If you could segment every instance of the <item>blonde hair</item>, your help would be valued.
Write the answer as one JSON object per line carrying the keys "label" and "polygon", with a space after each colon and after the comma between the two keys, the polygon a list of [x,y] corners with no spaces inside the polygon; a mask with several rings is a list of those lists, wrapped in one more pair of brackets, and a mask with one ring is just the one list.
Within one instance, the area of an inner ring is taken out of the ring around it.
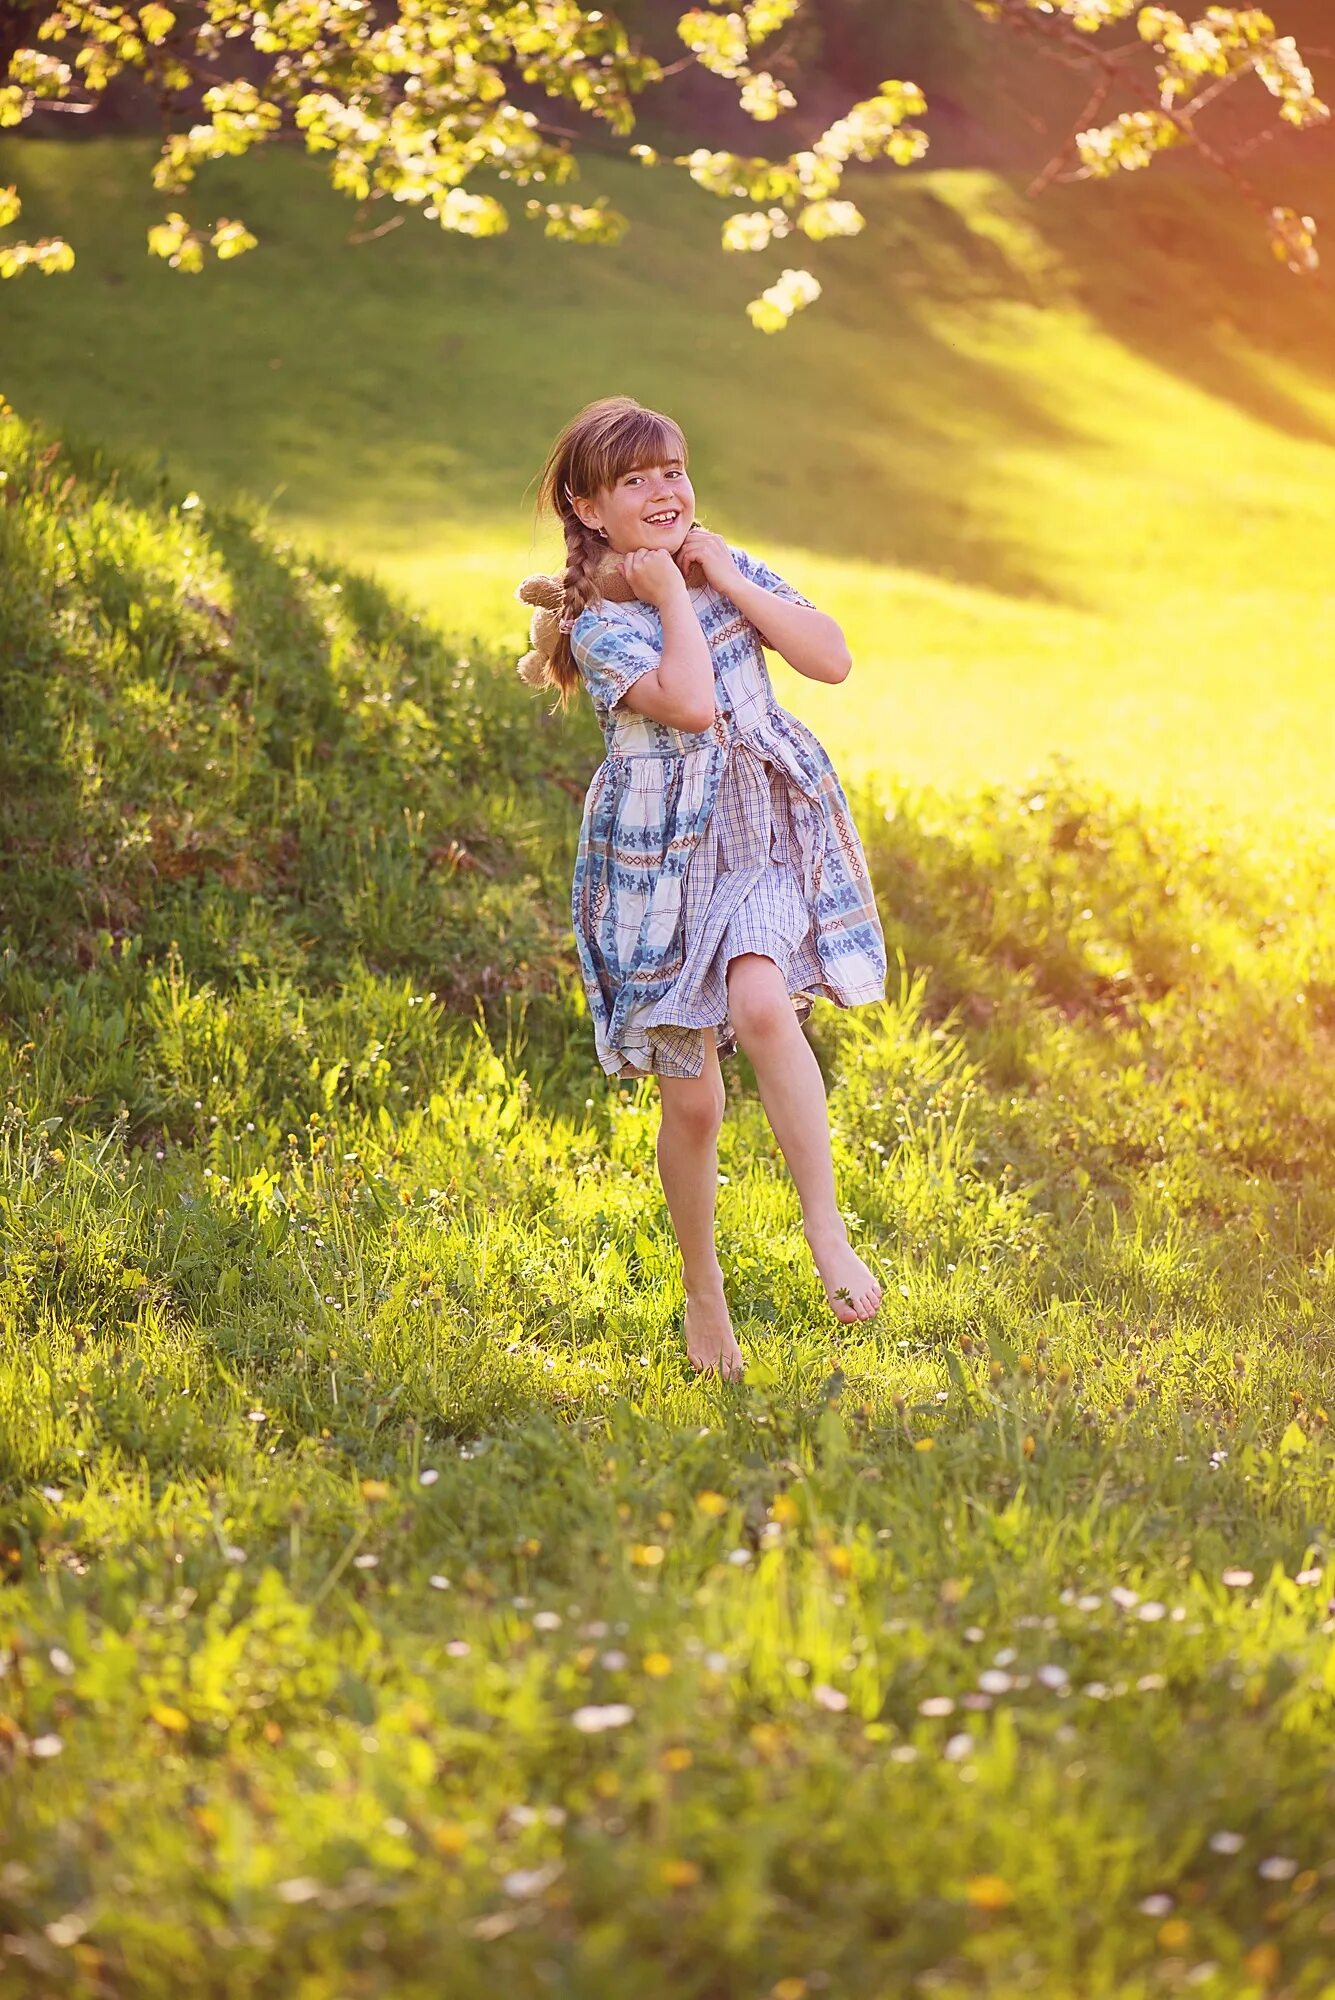
{"label": "blonde hair", "polygon": [[535,516],[551,510],[562,523],[568,560],[560,577],[530,576],[517,588],[516,597],[536,608],[531,623],[532,650],[517,663],[520,677],[533,688],[554,687],[564,709],[580,678],[568,635],[575,619],[601,596],[597,573],[608,552],[605,537],[581,521],[572,498],[588,499],[617,482],[627,472],[672,459],[687,464],[686,438],[674,420],[625,396],[610,396],[585,405],[564,427],[551,447],[540,481]]}

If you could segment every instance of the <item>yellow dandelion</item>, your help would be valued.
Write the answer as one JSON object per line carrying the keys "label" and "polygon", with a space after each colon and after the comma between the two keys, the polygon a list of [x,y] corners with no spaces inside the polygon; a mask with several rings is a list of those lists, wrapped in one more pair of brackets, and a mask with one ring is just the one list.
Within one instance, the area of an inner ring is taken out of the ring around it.
{"label": "yellow dandelion", "polygon": [[687,1769],[693,1764],[694,1759],[692,1750],[685,1746],[673,1746],[664,1750],[659,1759],[660,1768],[669,1772],[675,1772]]}
{"label": "yellow dandelion", "polygon": [[617,1513],[618,1517],[623,1523],[629,1520],[631,1516],[632,1510],[628,1502],[622,1501],[617,1503]]}
{"label": "yellow dandelion", "polygon": [[689,1887],[698,1882],[701,1876],[701,1870],[698,1864],[686,1858],[671,1857],[664,1860],[660,1865],[660,1878],[667,1887]]}
{"label": "yellow dandelion", "polygon": [[532,1558],[537,1556],[541,1551],[543,1544],[539,1538],[529,1537],[522,1542],[519,1552],[526,1557]]}
{"label": "yellow dandelion", "polygon": [[381,1501],[389,1497],[390,1489],[389,1484],[381,1479],[367,1478],[360,1481],[360,1491],[363,1498],[372,1503]]}
{"label": "yellow dandelion", "polygon": [[653,1652],[643,1657],[642,1670],[648,1675],[658,1678],[664,1677],[672,1672],[673,1663],[669,1655],[661,1652]]}
{"label": "yellow dandelion", "polygon": [[1183,1949],[1190,1940],[1192,1932],[1190,1923],[1180,1918],[1173,1918],[1162,1924],[1157,1934],[1159,1946],[1166,1951],[1174,1952]]}
{"label": "yellow dandelion", "polygon": [[825,1558],[831,1570],[838,1576],[847,1577],[852,1571],[852,1557],[849,1549],[841,1545],[834,1545],[825,1551]]}
{"label": "yellow dandelion", "polygon": [[804,2000],[810,1990],[806,1979],[799,1976],[781,1978],[771,1989],[770,2000]]}
{"label": "yellow dandelion", "polygon": [[221,1817],[215,1809],[206,1805],[192,1808],[189,1815],[201,1836],[211,1842],[216,1841],[221,1831]]}
{"label": "yellow dandelion", "polygon": [[656,1524],[660,1530],[667,1531],[673,1527],[675,1520],[674,1515],[669,1511],[660,1511],[656,1517]]}
{"label": "yellow dandelion", "polygon": [[441,1822],[432,1829],[429,1837],[436,1852],[446,1856],[454,1856],[463,1852],[469,1844],[469,1836],[466,1828],[458,1822]]}
{"label": "yellow dandelion", "polygon": [[770,1505],[768,1512],[771,1519],[783,1526],[791,1526],[796,1524],[800,1517],[800,1509],[791,1496],[785,1493],[777,1496]]}
{"label": "yellow dandelion", "polygon": [[170,1733],[177,1734],[186,1732],[190,1725],[188,1716],[178,1708],[164,1703],[154,1703],[149,1710],[150,1718],[161,1728]]}
{"label": "yellow dandelion", "polygon": [[1243,1961],[1244,1968],[1251,1977],[1264,1984],[1269,1984],[1277,1978],[1281,1965],[1281,1956],[1278,1948],[1272,1941],[1263,1941],[1248,1952]]}
{"label": "yellow dandelion", "polygon": [[749,1731],[749,1740],[762,1757],[769,1759],[776,1757],[783,1747],[784,1737],[782,1730],[773,1723],[761,1721],[753,1725]]}
{"label": "yellow dandelion", "polygon": [[996,1913],[1009,1907],[1013,1901],[1013,1892],[1004,1878],[993,1874],[971,1877],[965,1885],[966,1899],[974,1909],[988,1913]]}
{"label": "yellow dandelion", "polygon": [[698,1510],[708,1517],[717,1517],[727,1513],[730,1504],[725,1496],[713,1489],[706,1489],[696,1495],[695,1504]]}
{"label": "yellow dandelion", "polygon": [[1033,1460],[1036,1450],[1036,1441],[1032,1434],[1027,1434],[1023,1440],[1022,1449],[1023,1457],[1027,1460]]}
{"label": "yellow dandelion", "polygon": [[920,1453],[927,1453],[933,1451],[935,1440],[930,1437],[921,1437],[914,1441],[914,1451]]}
{"label": "yellow dandelion", "polygon": [[630,1560],[638,1566],[653,1567],[663,1563],[665,1553],[660,1544],[640,1544],[632,1544],[630,1551]]}
{"label": "yellow dandelion", "polygon": [[600,1798],[611,1799],[620,1795],[621,1783],[618,1773],[610,1770],[596,1772],[592,1780],[592,1788]]}

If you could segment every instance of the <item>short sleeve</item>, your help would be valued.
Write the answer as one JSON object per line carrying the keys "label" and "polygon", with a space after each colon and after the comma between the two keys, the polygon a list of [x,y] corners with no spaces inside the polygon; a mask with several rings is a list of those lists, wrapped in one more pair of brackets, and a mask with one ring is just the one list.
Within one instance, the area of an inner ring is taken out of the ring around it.
{"label": "short sleeve", "polygon": [[571,634],[571,652],[596,704],[610,711],[639,677],[661,665],[661,650],[648,635],[627,622],[586,610],[577,620]]}
{"label": "short sleeve", "polygon": [[745,550],[729,545],[738,568],[745,577],[768,591],[788,601],[815,609],[811,599],[799,591],[765,563]]}

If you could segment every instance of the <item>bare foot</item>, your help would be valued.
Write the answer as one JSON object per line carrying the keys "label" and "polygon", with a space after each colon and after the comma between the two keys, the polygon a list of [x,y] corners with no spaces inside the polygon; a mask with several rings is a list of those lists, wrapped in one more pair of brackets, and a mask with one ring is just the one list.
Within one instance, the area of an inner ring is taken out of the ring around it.
{"label": "bare foot", "polygon": [[744,1359],[735,1337],[723,1289],[721,1283],[715,1288],[687,1293],[684,1324],[688,1356],[696,1373],[716,1370],[726,1379],[740,1379],[744,1370]]}
{"label": "bare foot", "polygon": [[849,1243],[846,1231],[828,1230],[806,1238],[832,1309],[841,1321],[852,1322],[869,1318],[876,1312],[882,1302],[882,1288],[866,1264]]}

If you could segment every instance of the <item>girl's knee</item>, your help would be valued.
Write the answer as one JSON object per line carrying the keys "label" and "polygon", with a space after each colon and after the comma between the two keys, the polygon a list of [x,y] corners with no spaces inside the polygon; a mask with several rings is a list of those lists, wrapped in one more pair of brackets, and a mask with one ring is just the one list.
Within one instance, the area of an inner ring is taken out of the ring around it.
{"label": "girl's knee", "polygon": [[722,1123],[726,1100],[722,1079],[716,1068],[713,1075],[707,1073],[699,1078],[660,1080],[663,1127],[690,1140],[702,1142],[716,1136]]}
{"label": "girl's knee", "polygon": [[748,954],[733,961],[728,978],[728,999],[729,1013],[739,1040],[744,1046],[778,1037],[790,1031],[794,1016],[793,1004],[787,992],[782,973],[775,961],[756,954]]}

